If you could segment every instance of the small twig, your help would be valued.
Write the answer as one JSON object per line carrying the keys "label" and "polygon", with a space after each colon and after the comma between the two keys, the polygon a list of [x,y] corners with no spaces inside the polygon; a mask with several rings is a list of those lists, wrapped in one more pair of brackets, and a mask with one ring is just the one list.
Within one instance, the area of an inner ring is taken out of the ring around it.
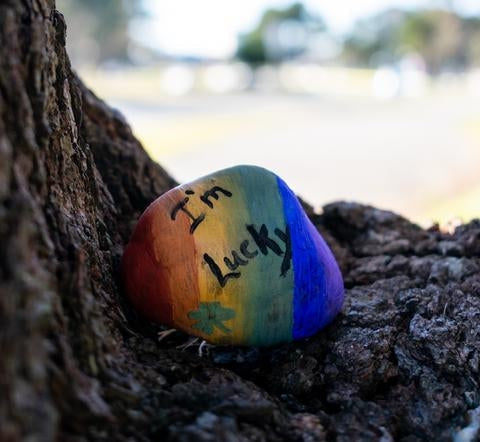
{"label": "small twig", "polygon": [[170,335],[177,331],[176,329],[167,329],[169,330],[162,331],[157,333],[158,341],[159,342],[160,342],[166,338]]}
{"label": "small twig", "polygon": [[209,345],[204,339],[199,346],[198,351],[198,353],[199,357],[203,357],[203,349],[205,348],[207,351],[208,353],[208,347]]}
{"label": "small twig", "polygon": [[177,346],[176,348],[182,350],[180,351],[184,351],[196,343],[199,339],[200,338],[192,338],[194,339],[190,339],[187,343]]}

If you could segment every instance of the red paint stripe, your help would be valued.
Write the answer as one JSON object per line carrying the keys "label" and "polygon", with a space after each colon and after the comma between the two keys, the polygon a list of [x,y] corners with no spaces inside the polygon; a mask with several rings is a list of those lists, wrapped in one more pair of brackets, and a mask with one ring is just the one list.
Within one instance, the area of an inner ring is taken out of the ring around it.
{"label": "red paint stripe", "polygon": [[151,320],[175,327],[179,327],[179,321],[183,321],[183,330],[188,322],[185,321],[186,313],[191,310],[198,308],[198,291],[197,268],[194,238],[189,232],[190,226],[190,219],[182,213],[178,214],[174,222],[170,217],[170,210],[184,195],[180,189],[173,189],[158,199],[144,212],[137,225],[130,242],[125,251],[122,266],[126,290],[134,306],[145,316]]}

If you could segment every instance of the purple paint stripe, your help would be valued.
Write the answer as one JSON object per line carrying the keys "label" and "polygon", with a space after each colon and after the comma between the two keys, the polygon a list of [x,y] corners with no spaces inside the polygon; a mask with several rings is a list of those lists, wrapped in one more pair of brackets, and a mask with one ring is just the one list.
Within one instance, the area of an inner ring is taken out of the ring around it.
{"label": "purple paint stripe", "polygon": [[297,198],[282,179],[277,177],[278,188],[283,201],[283,210],[286,221],[290,227],[290,231],[292,247],[292,259],[294,275],[293,320],[292,339],[298,339],[311,336],[330,322],[340,310],[343,302],[343,283],[340,271],[333,255],[323,239],[306,215]]}

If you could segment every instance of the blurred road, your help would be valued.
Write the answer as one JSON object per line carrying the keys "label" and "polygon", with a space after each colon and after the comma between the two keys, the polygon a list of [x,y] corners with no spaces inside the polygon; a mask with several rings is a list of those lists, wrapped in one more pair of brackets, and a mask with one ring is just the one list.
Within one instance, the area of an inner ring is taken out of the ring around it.
{"label": "blurred road", "polygon": [[274,171],[284,178],[294,190],[312,204],[318,207],[328,202],[340,199],[360,201],[396,211],[424,225],[434,220],[443,222],[457,216],[467,219],[480,215],[480,176],[478,172],[480,161],[480,109],[477,98],[447,95],[433,95],[423,98],[382,101],[366,98],[326,98],[304,95],[243,93],[236,95],[197,95],[163,99],[155,105],[113,100],[108,101],[123,112],[153,158],[160,162],[179,181],[187,181],[221,168],[243,163],[263,166]]}

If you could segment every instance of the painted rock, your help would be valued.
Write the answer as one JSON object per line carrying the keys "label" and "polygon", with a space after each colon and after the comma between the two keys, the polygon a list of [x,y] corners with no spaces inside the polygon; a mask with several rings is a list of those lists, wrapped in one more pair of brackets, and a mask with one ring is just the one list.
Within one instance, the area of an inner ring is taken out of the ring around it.
{"label": "painted rock", "polygon": [[145,316],[155,321],[201,337],[211,343],[245,345],[271,345],[311,336],[332,321],[341,308],[343,300],[343,283],[340,271],[333,255],[323,239],[307,217],[295,195],[282,179],[267,170],[253,166],[235,166],[177,187],[162,195],[150,205],[142,215],[124,252],[122,269],[126,291],[134,306]]}

